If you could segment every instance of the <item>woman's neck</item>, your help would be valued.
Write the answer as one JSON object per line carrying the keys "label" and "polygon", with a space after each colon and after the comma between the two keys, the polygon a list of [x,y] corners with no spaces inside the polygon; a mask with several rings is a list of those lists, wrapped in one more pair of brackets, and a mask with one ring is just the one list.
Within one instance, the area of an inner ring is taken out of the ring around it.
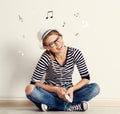
{"label": "woman's neck", "polygon": [[67,47],[65,45],[64,48],[62,52],[55,54],[55,58],[61,59],[65,57],[66,57],[67,51]]}
{"label": "woman's neck", "polygon": [[65,45],[64,49],[65,48],[61,53],[55,55],[55,57],[57,61],[60,65],[64,65],[66,60],[67,54],[67,47]]}

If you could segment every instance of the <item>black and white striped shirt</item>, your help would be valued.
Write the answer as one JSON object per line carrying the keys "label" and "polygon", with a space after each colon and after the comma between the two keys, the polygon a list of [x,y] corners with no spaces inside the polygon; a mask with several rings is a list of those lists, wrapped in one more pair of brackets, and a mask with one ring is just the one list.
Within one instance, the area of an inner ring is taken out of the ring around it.
{"label": "black and white striped shirt", "polygon": [[43,53],[36,66],[31,80],[31,83],[40,82],[45,75],[45,82],[43,83],[50,85],[55,86],[68,88],[72,86],[73,86],[72,81],[72,75],[74,70],[74,66],[77,65],[77,68],[82,79],[84,78],[89,79],[90,79],[90,77],[85,61],[83,56],[80,50],[72,47],[68,47],[67,51],[67,55],[65,63],[63,66],[60,65],[54,57],[53,62],[54,66],[53,68],[52,62],[50,58],[50,56],[46,51]]}

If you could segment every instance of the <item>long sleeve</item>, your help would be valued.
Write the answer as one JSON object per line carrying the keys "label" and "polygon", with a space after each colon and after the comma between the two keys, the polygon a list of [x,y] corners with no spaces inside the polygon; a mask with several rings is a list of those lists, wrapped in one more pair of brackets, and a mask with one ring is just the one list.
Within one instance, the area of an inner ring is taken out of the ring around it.
{"label": "long sleeve", "polygon": [[81,52],[82,51],[80,51],[77,49],[75,49],[74,52],[74,59],[75,63],[77,66],[77,68],[80,74],[82,79],[85,78],[89,79],[90,81],[90,77],[87,66],[86,65],[84,58]]}
{"label": "long sleeve", "polygon": [[44,52],[38,62],[34,70],[33,75],[31,79],[31,83],[37,82],[41,81],[46,72],[46,70],[50,62],[50,59],[48,54]]}

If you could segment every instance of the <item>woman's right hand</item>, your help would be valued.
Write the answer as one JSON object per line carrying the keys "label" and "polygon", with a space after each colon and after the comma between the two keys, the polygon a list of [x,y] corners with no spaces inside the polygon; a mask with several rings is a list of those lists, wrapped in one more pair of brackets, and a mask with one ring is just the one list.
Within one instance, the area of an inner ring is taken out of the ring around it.
{"label": "woman's right hand", "polygon": [[65,94],[67,90],[65,88],[61,87],[57,87],[56,92],[59,97],[60,98],[66,101]]}

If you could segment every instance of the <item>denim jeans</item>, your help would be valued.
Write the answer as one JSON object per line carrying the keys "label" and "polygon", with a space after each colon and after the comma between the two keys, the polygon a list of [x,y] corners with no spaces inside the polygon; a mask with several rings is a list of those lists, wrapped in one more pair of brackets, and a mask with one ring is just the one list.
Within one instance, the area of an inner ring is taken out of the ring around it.
{"label": "denim jeans", "polygon": [[64,100],[60,99],[56,93],[46,91],[43,89],[37,86],[36,85],[31,94],[27,95],[27,98],[31,101],[39,108],[40,108],[40,104],[45,104],[52,108],[56,109],[57,110],[63,111],[67,111],[71,105],[74,105],[79,103],[83,101],[88,101],[90,100],[97,95],[100,91],[100,90],[99,86],[95,83],[90,83],[92,84],[88,84],[84,86],[78,90],[74,92],[74,96],[73,101],[72,103],[65,102]]}

